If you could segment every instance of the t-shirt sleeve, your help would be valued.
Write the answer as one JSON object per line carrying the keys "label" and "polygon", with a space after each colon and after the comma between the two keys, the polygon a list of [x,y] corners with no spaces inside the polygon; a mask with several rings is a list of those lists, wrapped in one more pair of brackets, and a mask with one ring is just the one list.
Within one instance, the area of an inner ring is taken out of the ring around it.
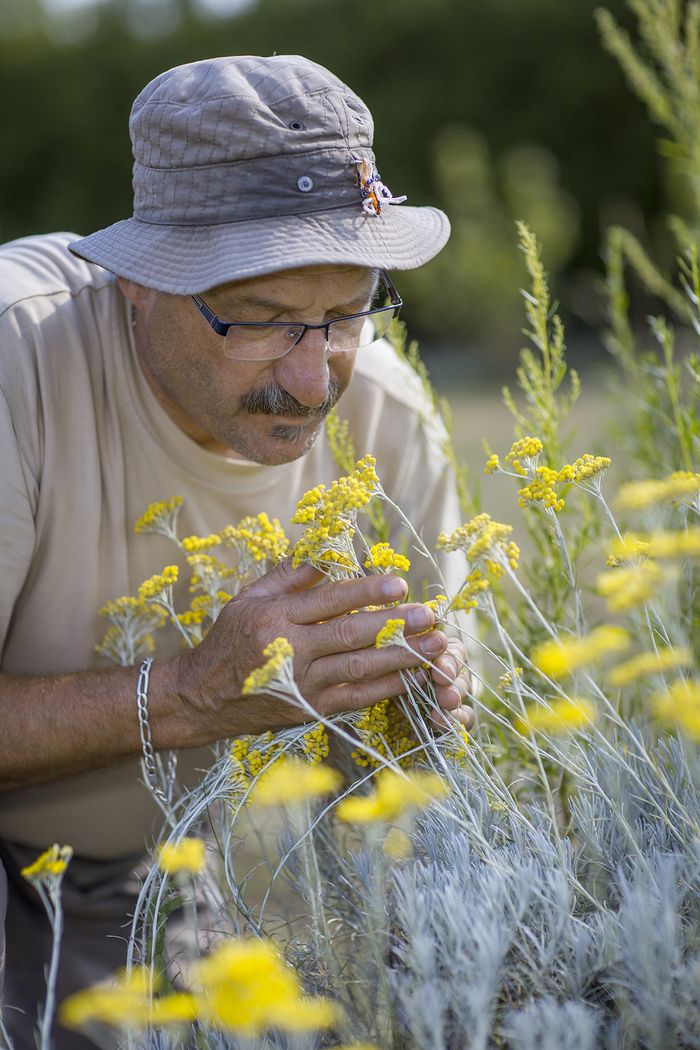
{"label": "t-shirt sleeve", "polygon": [[35,528],[34,515],[37,485],[28,461],[22,451],[5,393],[0,387],[0,581],[0,653],[4,648],[15,604],[25,581],[31,561],[35,543]]}

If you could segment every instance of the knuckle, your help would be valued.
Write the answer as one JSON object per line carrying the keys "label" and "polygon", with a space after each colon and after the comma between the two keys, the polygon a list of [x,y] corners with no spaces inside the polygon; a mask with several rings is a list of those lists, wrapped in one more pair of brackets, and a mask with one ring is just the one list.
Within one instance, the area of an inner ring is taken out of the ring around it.
{"label": "knuckle", "polygon": [[355,648],[357,644],[357,640],[356,636],[357,630],[355,622],[354,624],[355,617],[347,616],[338,619],[334,625],[335,643],[340,650],[350,650]]}
{"label": "knuckle", "polygon": [[345,663],[347,680],[353,682],[361,682],[367,677],[369,661],[365,653],[358,651],[348,654]]}

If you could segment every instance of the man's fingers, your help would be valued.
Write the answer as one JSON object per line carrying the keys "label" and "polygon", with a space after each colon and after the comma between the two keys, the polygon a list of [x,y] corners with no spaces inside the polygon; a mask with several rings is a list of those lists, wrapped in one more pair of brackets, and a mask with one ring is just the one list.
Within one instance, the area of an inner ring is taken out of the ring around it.
{"label": "man's fingers", "polygon": [[300,594],[295,598],[291,607],[291,616],[297,624],[310,624],[338,617],[369,605],[382,605],[404,599],[407,593],[407,586],[404,580],[396,576],[378,574],[356,579],[327,583]]}
{"label": "man's fingers", "polygon": [[405,684],[399,672],[395,672],[375,679],[356,683],[341,683],[320,693],[320,705],[330,714],[347,710],[361,709],[388,698],[398,696],[405,691]]}
{"label": "man's fingers", "polygon": [[[309,665],[307,687],[312,692],[329,687],[337,683],[362,683],[398,671],[417,667],[428,654],[426,650],[437,648],[442,652],[447,644],[447,637],[440,632],[431,632],[410,641],[415,641],[416,652],[410,652],[404,647],[395,645],[380,649],[371,647],[319,657]],[[397,691],[403,691],[403,687]]]}
{"label": "man's fingers", "polygon": [[261,577],[247,585],[240,591],[240,597],[277,597],[303,591],[313,587],[323,578],[323,573],[306,562],[296,568],[292,568],[292,558],[288,557],[271,569]]}
{"label": "man's fingers", "polygon": [[[423,604],[398,605],[390,609],[361,612],[350,615],[335,617],[313,627],[313,633],[309,631],[309,644],[307,649],[311,656],[362,649],[373,646],[378,632],[391,617],[405,619],[407,635],[426,630],[434,625],[434,613]],[[408,643],[412,645],[414,640],[407,638]]]}

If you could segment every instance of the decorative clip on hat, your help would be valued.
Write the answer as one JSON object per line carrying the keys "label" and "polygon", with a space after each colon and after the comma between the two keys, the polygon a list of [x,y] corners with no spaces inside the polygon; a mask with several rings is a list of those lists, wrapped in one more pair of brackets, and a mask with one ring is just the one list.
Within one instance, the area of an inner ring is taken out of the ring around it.
{"label": "decorative clip on hat", "polygon": [[407,200],[406,195],[395,197],[387,186],[382,182],[379,174],[367,159],[355,160],[357,167],[357,181],[360,188],[363,208],[366,214],[376,217],[381,214],[382,204],[401,204]]}

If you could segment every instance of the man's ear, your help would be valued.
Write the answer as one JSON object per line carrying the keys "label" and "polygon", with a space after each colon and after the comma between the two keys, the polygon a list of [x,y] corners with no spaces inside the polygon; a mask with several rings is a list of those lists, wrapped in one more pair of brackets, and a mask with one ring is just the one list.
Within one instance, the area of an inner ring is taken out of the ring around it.
{"label": "man's ear", "polygon": [[153,290],[137,283],[129,279],[118,276],[117,281],[119,287],[122,293],[129,302],[137,309],[142,309],[147,306],[153,294]]}

